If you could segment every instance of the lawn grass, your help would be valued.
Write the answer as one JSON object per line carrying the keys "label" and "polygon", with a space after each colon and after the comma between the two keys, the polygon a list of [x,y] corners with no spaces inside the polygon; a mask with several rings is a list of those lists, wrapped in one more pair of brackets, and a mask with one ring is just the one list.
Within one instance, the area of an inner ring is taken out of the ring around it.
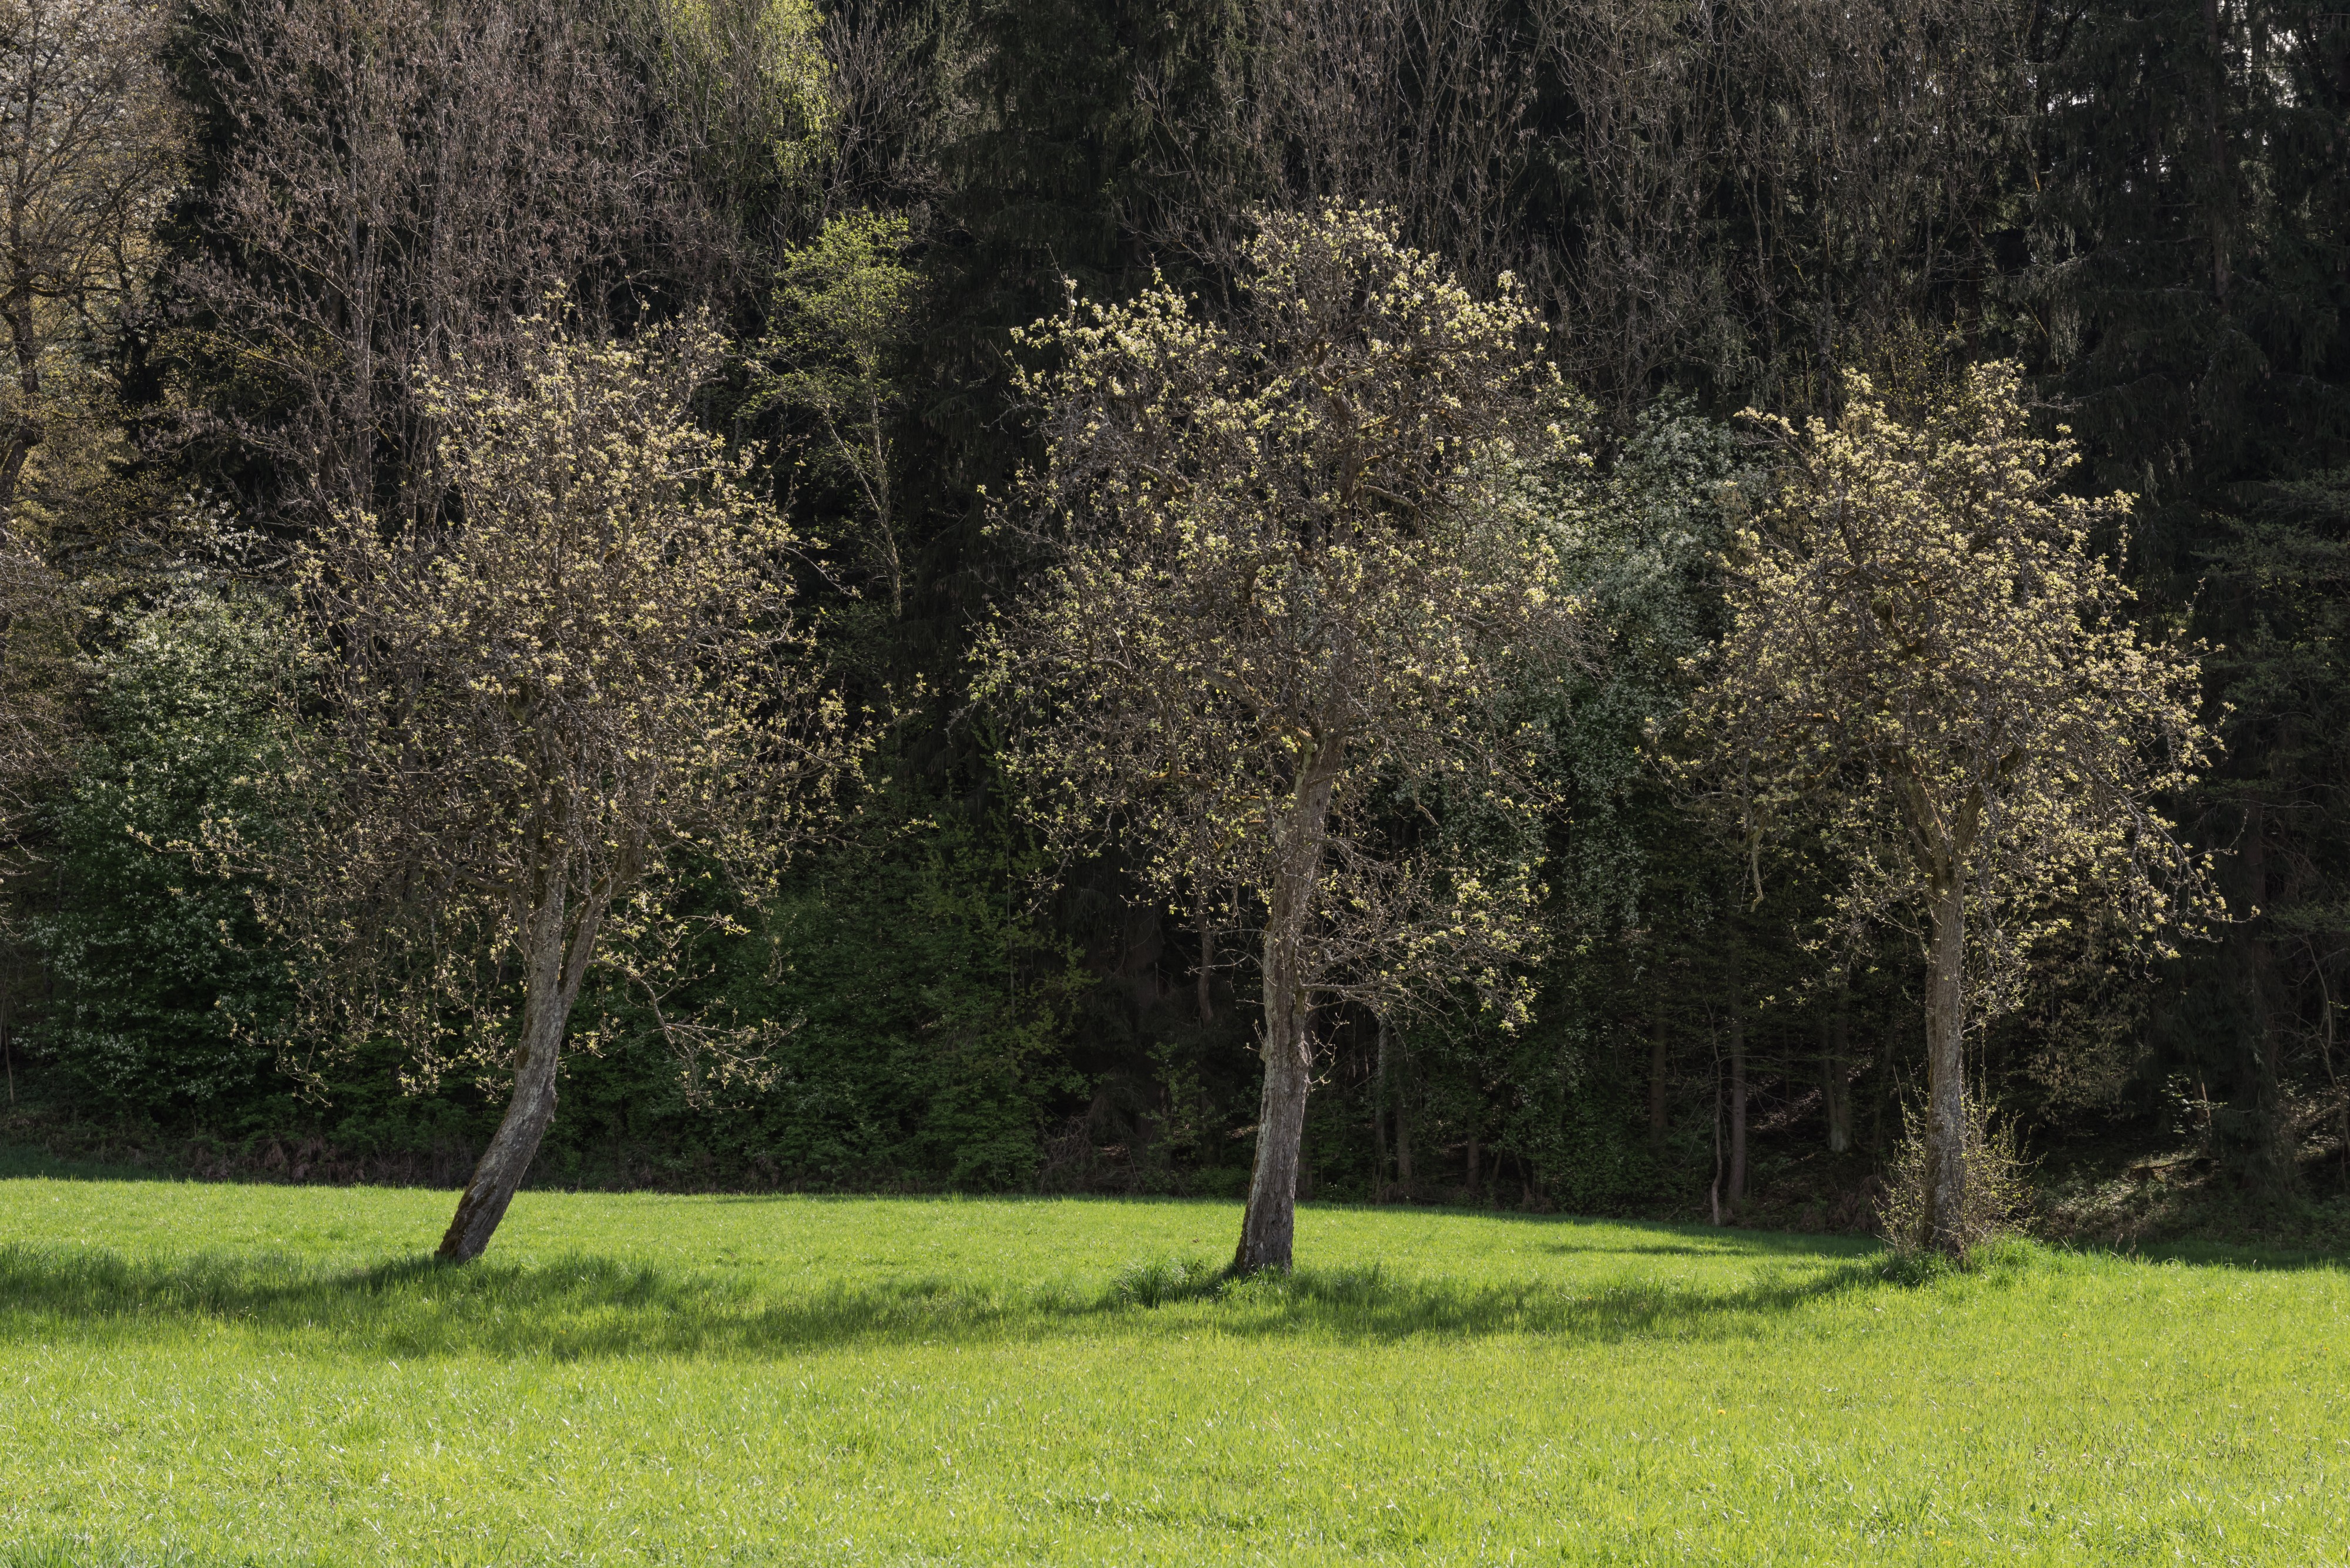
{"label": "lawn grass", "polygon": [[1220,1203],[524,1194],[482,1263],[451,1270],[422,1261],[452,1206],[443,1192],[0,1179],[0,1563],[2350,1563],[2350,1277],[2328,1262],[2201,1251],[2161,1262],[2019,1250],[1980,1275],[1895,1283],[1856,1241],[1432,1211],[1305,1209],[1295,1278],[1201,1289],[1236,1232],[1237,1210]]}

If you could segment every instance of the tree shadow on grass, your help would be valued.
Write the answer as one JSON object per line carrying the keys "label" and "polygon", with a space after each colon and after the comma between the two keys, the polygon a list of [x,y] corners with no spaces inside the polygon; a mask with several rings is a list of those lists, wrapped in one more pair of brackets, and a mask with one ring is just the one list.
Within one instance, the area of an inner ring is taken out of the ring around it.
{"label": "tree shadow on grass", "polygon": [[[1799,1237],[1795,1245],[1775,1245],[1761,1241],[1740,1241],[1690,1244],[1659,1243],[1606,1243],[1568,1241],[1544,1244],[1537,1250],[1562,1256],[1686,1257],[1719,1261],[1761,1261],[1817,1251],[1818,1237]],[[1875,1251],[1874,1241],[1849,1249],[1856,1255]]]}
{"label": "tree shadow on grass", "polygon": [[419,1359],[452,1355],[573,1358],[660,1355],[761,1358],[854,1345],[1037,1343],[1081,1334],[1253,1338],[1298,1335],[1357,1342],[1532,1334],[1596,1344],[1634,1337],[1711,1337],[1760,1334],[1773,1319],[1835,1293],[1882,1283],[1873,1262],[1857,1259],[1806,1268],[1762,1267],[1743,1282],[1709,1284],[1664,1279],[1477,1284],[1395,1277],[1378,1267],[1230,1281],[1195,1261],[1138,1293],[1131,1268],[1105,1290],[924,1278],[788,1293],[750,1282],[579,1254],[542,1262],[452,1264],[415,1258],[339,1271],[283,1255],[213,1253],[151,1261],[96,1250],[0,1244],[0,1343],[136,1339],[213,1324],[292,1339],[328,1351]]}

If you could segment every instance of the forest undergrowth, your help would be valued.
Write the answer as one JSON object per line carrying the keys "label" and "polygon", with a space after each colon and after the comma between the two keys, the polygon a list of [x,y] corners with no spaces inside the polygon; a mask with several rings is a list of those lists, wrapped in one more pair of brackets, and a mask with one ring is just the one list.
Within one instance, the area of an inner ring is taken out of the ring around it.
{"label": "forest undergrowth", "polygon": [[[2303,1151],[2295,1190],[2275,1199],[2247,1193],[2202,1144],[2126,1126],[2098,1137],[2024,1139],[2030,1199],[2013,1219],[2016,1234],[2051,1245],[2132,1251],[2179,1243],[2240,1244],[2350,1255],[2350,1173],[2342,1147],[2314,1139]],[[452,1189],[461,1183],[476,1149],[461,1140],[417,1150],[364,1153],[319,1135],[191,1133],[147,1124],[0,1114],[0,1177]],[[1885,1182],[1877,1156],[1864,1148],[1832,1154],[1806,1137],[1757,1139],[1753,1182],[1745,1202],[1722,1216],[1726,1228],[1854,1238],[1880,1238]],[[967,1198],[930,1173],[879,1170],[866,1179],[822,1183],[786,1180],[740,1164],[682,1163],[657,1150],[621,1150],[601,1161],[542,1162],[531,1189],[590,1193],[844,1198]],[[1476,1189],[1439,1177],[1408,1194],[1391,1188],[1373,1208],[1520,1217],[1568,1216],[1677,1225],[1710,1225],[1705,1191],[1690,1185],[1578,1210],[1497,1178]],[[1020,1196],[1216,1198],[1232,1196],[1236,1169],[1218,1166],[1198,1171],[1167,1170],[1147,1188],[1113,1168],[1097,1187],[1059,1186]],[[1367,1194],[1343,1185],[1328,1196],[1341,1203],[1360,1203]]]}

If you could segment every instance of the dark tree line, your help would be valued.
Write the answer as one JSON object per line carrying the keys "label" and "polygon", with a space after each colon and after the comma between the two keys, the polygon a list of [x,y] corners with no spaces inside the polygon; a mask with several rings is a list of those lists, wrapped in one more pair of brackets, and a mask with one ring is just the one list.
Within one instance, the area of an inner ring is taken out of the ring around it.
{"label": "dark tree line", "polygon": [[[599,1054],[577,1054],[540,1168],[615,1179],[1240,1189],[1260,1080],[1247,932],[1164,899],[1130,847],[1061,863],[1013,811],[1001,716],[966,701],[973,629],[1035,577],[1036,556],[993,509],[1043,455],[1013,333],[1082,298],[1130,301],[1159,278],[1229,315],[1256,213],[1367,202],[1480,291],[1513,274],[1584,407],[1592,557],[1579,564],[1609,647],[1561,692],[1580,740],[1560,761],[1532,1023],[1503,1032],[1466,1004],[1404,1025],[1352,1004],[1318,1013],[1300,1182],[1307,1192],[1793,1214],[1852,1224],[1923,1086],[1921,953],[1890,929],[1866,953],[1818,945],[1840,873],[1796,841],[1756,862],[1657,766],[1655,734],[1688,705],[1687,661],[1723,632],[1724,491],[1768,466],[1737,414],[1835,415],[1845,375],[2014,358],[2041,418],[2078,439],[2077,493],[2136,495],[2122,573],[2147,630],[2200,639],[2218,762],[2167,811],[2217,864],[2235,919],[2149,971],[2080,938],[2043,947],[2024,1009],[1969,1039],[1967,1062],[2045,1153],[2091,1149],[2108,1167],[2184,1152],[2262,1202],[2336,1187],[2350,1161],[2350,1056],[2336,1047],[2350,948],[2350,15],[2270,1],[1866,0],[1852,6],[1596,0],[194,0],[171,8],[36,0],[18,10],[105,33],[140,133],[79,179],[42,250],[10,251],[14,377],[0,793],[10,844],[5,1032],[19,1114],[40,1136],[158,1139],[233,1163],[302,1147],[319,1168],[448,1176],[494,1124],[495,1086],[405,1099],[368,1046],[298,1100],[271,1034],[302,1010],[237,888],[193,885],[163,847],[222,812],[261,812],[240,765],[268,727],[247,697],[288,554],[351,511],[429,524],[450,515],[427,389],[525,357],[521,320],[557,292],[582,332],[633,335],[706,313],[730,348],[694,404],[808,539],[795,589],[847,701],[894,714],[858,815],[693,962],[685,1005],[791,1021],[760,1093],[688,1095],[640,1001],[588,981]],[[12,20],[0,49],[16,80],[56,80],[36,27]]]}

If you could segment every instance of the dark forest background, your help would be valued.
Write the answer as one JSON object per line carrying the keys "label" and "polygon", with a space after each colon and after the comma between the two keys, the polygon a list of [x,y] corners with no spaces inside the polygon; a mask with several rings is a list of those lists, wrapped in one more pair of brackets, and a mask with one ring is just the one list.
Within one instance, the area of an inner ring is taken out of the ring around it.
{"label": "dark forest background", "polygon": [[989,715],[965,704],[969,639],[1023,569],[989,511],[1036,454],[1011,385],[1012,331],[1079,295],[1116,300],[1164,274],[1216,306],[1253,211],[1338,198],[1383,205],[1475,286],[1513,272],[1542,303],[1627,533],[1603,594],[1614,658],[1581,691],[1569,814],[1555,828],[1537,1026],[1505,1036],[1464,1017],[1390,1033],[1335,1009],[1306,1136],[1307,1197],[1697,1215],[1718,1191],[1749,1219],[1860,1226],[1923,1067],[1916,945],[1899,933],[1834,971],[1809,943],[1833,889],[1792,850],[1763,878],[1665,783],[1645,751],[1711,626],[1719,487],[1756,460],[1736,414],[1831,412],[1844,368],[2009,356],[2088,453],[2077,484],[2139,497],[2126,563],[2144,618],[2201,637],[2225,756],[2192,797],[2168,804],[2243,917],[2151,971],[2049,950],[2031,1004],[1978,1036],[1969,1068],[2037,1156],[2053,1221],[2084,1231],[2275,1223],[2350,1191],[2350,1053],[2336,1044],[2350,925],[2350,11],[2274,0],[201,0],[119,36],[155,66],[166,168],[75,287],[9,295],[19,349],[6,526],[73,594],[72,649],[41,722],[66,740],[13,816],[5,995],[9,1138],[210,1172],[459,1182],[497,1118],[497,1096],[462,1083],[416,1096],[364,1051],[305,1089],[247,1023],[289,1007],[287,973],[235,885],[204,881],[162,847],[211,812],[267,813],[240,783],[263,733],[275,562],[337,508],[425,506],[423,376],[501,353],[515,315],[556,285],[586,322],[616,332],[707,308],[734,347],[701,413],[745,446],[824,552],[805,584],[847,690],[898,714],[859,815],[705,963],[699,1000],[795,1022],[763,1091],[701,1095],[625,994],[590,997],[598,1039],[572,1055],[537,1179],[578,1184],[1240,1193],[1258,1090],[1243,931],[1209,933],[1140,898],[1119,863],[1047,864],[1004,798]]}

